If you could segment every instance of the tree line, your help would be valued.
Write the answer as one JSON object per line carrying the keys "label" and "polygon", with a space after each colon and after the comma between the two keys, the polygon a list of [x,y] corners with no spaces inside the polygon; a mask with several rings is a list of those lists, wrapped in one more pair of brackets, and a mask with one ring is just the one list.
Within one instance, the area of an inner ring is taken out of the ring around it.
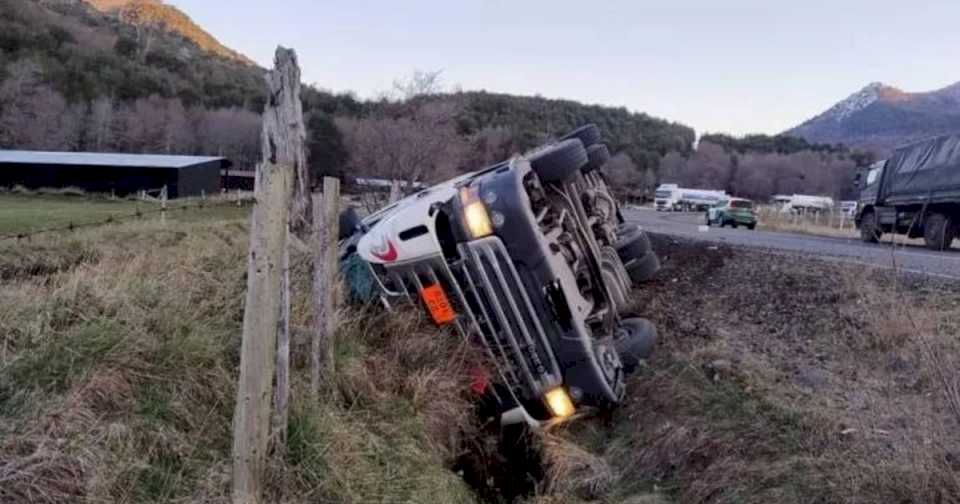
{"label": "tree line", "polygon": [[[510,158],[588,122],[599,124],[615,157],[605,171],[622,197],[649,198],[657,184],[670,180],[697,187],[711,187],[750,197],[765,197],[776,192],[842,193],[853,167],[865,164],[870,157],[841,146],[811,144],[793,137],[754,135],[741,138],[707,134],[694,152],[695,133],[692,128],[616,107],[582,104],[574,101],[444,88],[439,72],[415,72],[375,99],[362,100],[349,93],[334,93],[306,85],[302,96],[308,131],[307,146],[314,180],[323,175],[352,175],[432,182]],[[149,24],[133,24],[94,12],[81,3],[38,3],[31,0],[0,0],[0,148],[217,155],[230,158],[239,169],[251,169],[259,157],[259,119],[264,101],[262,68],[209,54],[190,42]]]}

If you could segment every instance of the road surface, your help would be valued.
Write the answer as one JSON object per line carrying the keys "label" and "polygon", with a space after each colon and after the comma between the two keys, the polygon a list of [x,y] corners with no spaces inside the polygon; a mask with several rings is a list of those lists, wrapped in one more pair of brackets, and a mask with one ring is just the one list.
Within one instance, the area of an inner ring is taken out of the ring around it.
{"label": "road surface", "polygon": [[651,232],[684,237],[738,246],[766,249],[777,252],[786,252],[813,255],[836,261],[854,263],[883,268],[891,268],[895,265],[903,271],[950,279],[960,280],[960,250],[936,252],[917,246],[898,245],[895,250],[890,244],[867,244],[856,239],[825,237],[779,232],[712,227],[704,231],[704,213],[683,213],[657,212],[651,209],[625,209],[624,216],[628,222],[637,224]]}

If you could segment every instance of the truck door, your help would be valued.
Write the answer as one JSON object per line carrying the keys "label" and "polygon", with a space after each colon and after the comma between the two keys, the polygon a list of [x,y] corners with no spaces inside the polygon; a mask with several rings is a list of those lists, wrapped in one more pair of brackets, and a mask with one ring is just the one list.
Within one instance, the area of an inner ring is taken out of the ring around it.
{"label": "truck door", "polygon": [[873,206],[878,204],[879,191],[883,177],[886,161],[880,161],[870,166],[862,183],[859,200],[861,208],[868,206]]}

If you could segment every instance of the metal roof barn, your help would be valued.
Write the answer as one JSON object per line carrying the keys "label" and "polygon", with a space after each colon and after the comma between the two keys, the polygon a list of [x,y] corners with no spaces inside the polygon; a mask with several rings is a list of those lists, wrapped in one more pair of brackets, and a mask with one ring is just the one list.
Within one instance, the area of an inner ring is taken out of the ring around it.
{"label": "metal roof barn", "polygon": [[166,186],[169,198],[194,196],[219,192],[221,185],[221,169],[230,168],[230,161],[221,157],[214,157],[135,154],[17,151],[0,150],[0,187],[11,187],[19,184],[30,189],[76,187],[91,192],[124,195],[135,193],[141,190],[155,190]]}

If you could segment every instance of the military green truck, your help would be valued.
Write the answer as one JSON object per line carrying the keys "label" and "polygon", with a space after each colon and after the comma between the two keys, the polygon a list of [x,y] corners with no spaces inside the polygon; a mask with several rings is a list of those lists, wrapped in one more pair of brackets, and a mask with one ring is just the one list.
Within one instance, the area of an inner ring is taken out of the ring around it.
{"label": "military green truck", "polygon": [[898,149],[888,160],[877,162],[856,175],[856,183],[859,190],[858,207],[855,221],[864,242],[877,243],[884,233],[904,234],[911,238],[923,238],[928,249],[939,251],[949,249],[960,232],[960,135],[949,135],[934,138]]}

